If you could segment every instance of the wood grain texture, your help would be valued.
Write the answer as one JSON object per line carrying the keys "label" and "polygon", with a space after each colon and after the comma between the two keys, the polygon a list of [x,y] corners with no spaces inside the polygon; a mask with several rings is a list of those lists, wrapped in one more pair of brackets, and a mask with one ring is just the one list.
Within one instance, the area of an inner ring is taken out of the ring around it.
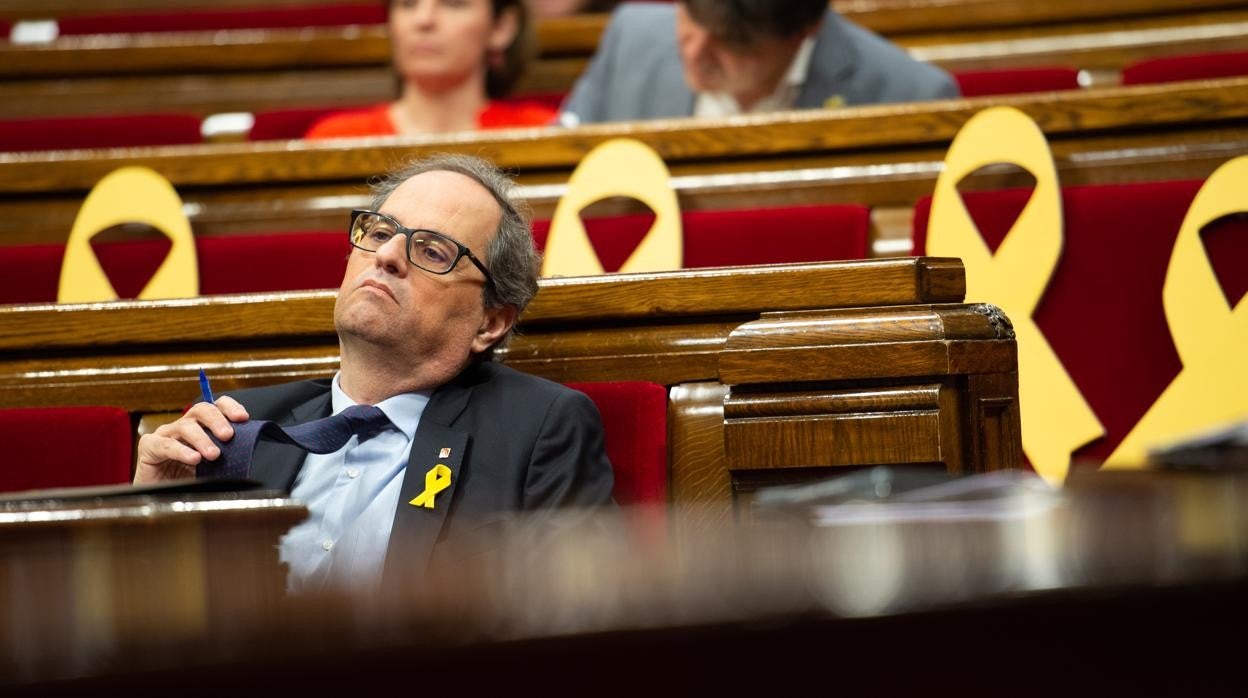
{"label": "wood grain texture", "polygon": [[[669,450],[674,505],[698,511],[693,518],[717,523],[734,516],[734,473],[759,468],[799,468],[921,462],[962,470],[969,429],[997,429],[974,442],[1000,452],[975,455],[976,462],[1010,466],[1017,411],[1008,404],[1016,378],[1012,344],[977,306],[962,305],[963,269],[955,259],[904,258],[884,260],[544,280],[519,335],[498,358],[522,370],[560,381],[649,380],[671,387]],[[0,339],[0,406],[114,404],[141,418],[149,413],[176,413],[196,399],[196,374],[201,367],[210,373],[219,392],[304,378],[327,377],[338,368],[337,342],[332,323],[333,292],[0,308],[0,321],[8,331]],[[1009,374],[1003,381],[981,384],[978,398],[963,397],[962,374],[995,370]],[[996,400],[980,424],[965,421],[968,404],[977,409]],[[924,359],[894,362],[898,346]],[[824,358],[848,349],[864,352],[848,360]],[[728,389],[716,376],[730,376],[735,383],[725,408]],[[950,347],[961,347],[958,361],[949,359]]]}
{"label": "wood grain texture", "polygon": [[672,500],[683,522],[696,529],[704,526],[708,530],[720,530],[733,521],[733,503],[731,493],[731,478],[724,454],[723,403],[727,390],[716,382],[676,384],[669,391],[669,444]]}
{"label": "wood grain texture", "polygon": [[750,377],[764,364],[764,372],[777,382],[811,380],[822,374],[858,379],[1006,371],[1016,360],[1012,331],[1004,330],[978,305],[950,305],[939,307],[908,307],[768,314],[755,321],[741,325],[729,337],[719,363],[719,381],[731,385],[751,382]]}

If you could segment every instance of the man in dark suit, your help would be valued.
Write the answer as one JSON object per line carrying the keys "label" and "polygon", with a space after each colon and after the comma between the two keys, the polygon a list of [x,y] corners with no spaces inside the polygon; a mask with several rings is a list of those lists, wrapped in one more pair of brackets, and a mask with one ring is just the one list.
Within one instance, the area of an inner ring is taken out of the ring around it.
{"label": "man in dark suit", "polygon": [[915,60],[883,38],[840,17],[824,0],[683,0],[670,4],[642,3],[622,5],[613,16],[591,62],[560,110],[563,124],[694,116],[725,116],[800,108],[814,108],[955,98],[959,93],[955,81],[941,69]]}
{"label": "man in dark suit", "polygon": [[456,537],[515,511],[594,506],[609,503],[613,481],[597,410],[585,395],[489,361],[494,348],[507,337],[537,288],[538,260],[527,223],[507,197],[511,181],[486,162],[462,156],[444,156],[412,165],[377,185],[371,210],[352,213],[351,254],[334,312],[341,353],[340,370],[333,380],[307,381],[242,391],[193,406],[182,418],[140,438],[135,484],[189,476],[202,459],[216,459],[221,452],[204,430],[228,443],[235,423],[264,418],[287,426],[337,414],[354,405],[375,405],[385,413],[389,427],[329,454],[309,455],[290,445],[262,441],[257,447],[250,476],[307,504],[311,516],[282,539],[281,558],[290,565],[290,589],[297,591],[333,586],[369,590],[399,570],[423,569],[433,553],[453,557]]}

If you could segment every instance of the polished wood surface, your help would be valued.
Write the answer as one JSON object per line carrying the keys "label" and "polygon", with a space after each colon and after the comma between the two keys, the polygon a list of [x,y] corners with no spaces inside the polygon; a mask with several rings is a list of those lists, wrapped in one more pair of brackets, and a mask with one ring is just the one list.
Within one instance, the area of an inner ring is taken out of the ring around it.
{"label": "polished wood surface", "polygon": [[[0,576],[0,681],[7,695],[93,695],[136,692],[216,695],[233,690],[357,690],[362,681],[419,686],[426,692],[504,693],[537,665],[559,673],[542,691],[573,695],[610,676],[610,694],[667,690],[724,694],[808,691],[814,681],[864,692],[902,693],[919,686],[959,684],[962,695],[997,695],[1027,672],[1025,695],[1084,689],[1155,689],[1159,684],[1202,693],[1233,693],[1240,680],[1235,642],[1248,609],[1245,585],[1248,483],[1242,474],[1082,473],[1059,492],[1022,477],[964,479],[951,490],[871,491],[786,506],[739,526],[689,527],[685,538],[646,536],[645,511],[607,514],[546,550],[533,548],[534,521],[518,518],[501,525],[495,547],[436,571],[401,594],[240,599],[233,615],[222,614],[213,594],[241,594],[262,565],[237,551],[269,545],[284,513],[268,507],[253,512],[251,536],[228,511],[202,518],[214,528],[224,520],[241,529],[232,546],[180,546],[163,551],[163,559],[183,567],[145,566],[153,551],[124,519],[57,525],[79,537],[75,546],[57,546],[0,523],[10,575]],[[134,584],[112,588],[112,601],[94,584],[66,584],[77,571],[123,575]],[[169,524],[185,499],[149,501],[153,521]],[[1029,666],[1056,647],[1070,655],[1056,673]],[[620,671],[621,661],[646,656],[645,671]],[[147,535],[175,539],[174,527],[148,526]],[[828,674],[828,653],[849,669]]]}
{"label": "polished wood surface", "polygon": [[[1167,85],[827,111],[792,112],[727,121],[676,120],[458,135],[453,138],[423,138],[311,143],[265,143],[0,155],[0,244],[64,241],[87,190],[106,173],[125,164],[147,164],[171,180],[187,204],[188,215],[197,234],[341,228],[347,209],[367,202],[366,179],[412,156],[455,149],[485,155],[518,174],[520,197],[528,200],[538,218],[549,218],[573,168],[588,149],[615,136],[635,137],[657,149],[669,166],[682,208],[687,210],[810,203],[860,203],[876,209],[898,209],[893,238],[902,242],[909,238],[907,209],[919,198],[931,193],[951,138],[970,116],[989,105],[1013,104],[1036,119],[1050,140],[1063,184],[1075,184],[1205,177],[1223,162],[1248,150],[1248,78]],[[966,188],[990,188],[1027,183],[1014,169],[989,168],[966,179]]]}
{"label": "polished wood surface", "polygon": [[[385,26],[335,28],[240,30],[213,32],[85,36],[67,36],[47,45],[0,44],[0,117],[103,113],[173,111],[203,114],[296,107],[371,104],[393,98],[394,85]],[[1234,7],[1174,14],[1121,15],[1050,25],[1028,24],[986,29],[974,26],[963,31],[935,31],[895,38],[916,57],[955,71],[1061,65],[1087,70],[1092,85],[1115,84],[1117,72],[1128,63],[1150,57],[1238,49],[1248,40],[1248,7]],[[600,16],[550,19],[538,27],[539,54],[517,86],[518,94],[566,94],[585,67],[603,23]]]}
{"label": "polished wood surface", "polygon": [[[1019,467],[1016,356],[1009,323],[989,306],[959,304],[965,293],[965,272],[957,259],[899,258],[861,261],[545,279],[510,346],[498,358],[517,369],[562,382],[647,380],[670,387],[669,452],[673,502],[683,508],[702,507],[701,520],[732,519],[735,480],[749,476],[757,486],[775,468],[798,469],[806,479],[851,466],[919,463],[960,473]],[[332,321],[332,292],[303,293],[90,304],[0,307],[0,406],[115,404],[141,416],[177,411],[193,400],[198,370],[207,370],[219,392],[304,378],[328,377],[337,369],[338,347]],[[921,405],[896,395],[923,395]]]}

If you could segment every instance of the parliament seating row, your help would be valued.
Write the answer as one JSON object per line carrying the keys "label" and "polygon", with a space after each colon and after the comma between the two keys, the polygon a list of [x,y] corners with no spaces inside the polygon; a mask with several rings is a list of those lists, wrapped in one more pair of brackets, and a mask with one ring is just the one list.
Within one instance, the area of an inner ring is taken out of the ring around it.
{"label": "parliament seating row", "polygon": [[[135,427],[127,410],[106,406],[77,406],[69,407],[0,408],[0,493],[62,488],[121,484],[131,481]],[[603,420],[605,449],[616,476],[613,498],[621,505],[667,504],[667,392],[663,386],[649,382],[623,381],[619,382],[583,382],[569,385],[591,397]]]}
{"label": "parliament seating row", "polygon": [[[385,26],[356,25],[346,28],[270,29],[170,34],[67,36],[45,45],[0,45],[0,118],[61,115],[177,111],[207,115],[303,107],[347,107],[392,99],[393,77]],[[1206,2],[1185,6],[1151,0],[1106,8],[1096,3],[1029,3],[1018,0],[967,0],[963,13],[942,2],[941,14],[915,0],[900,0],[911,14],[901,13],[897,0],[883,0],[866,9],[868,15],[879,9],[894,18],[884,21],[904,34],[895,39],[915,56],[957,73],[1064,65],[1079,70],[1085,86],[1113,85],[1123,65],[1150,57],[1241,50],[1248,35],[1248,10],[1242,0]],[[538,25],[539,56],[523,76],[516,93],[525,97],[565,94],[583,70],[605,20],[603,16],[556,18]],[[972,27],[956,32],[959,17]],[[984,27],[972,17],[986,13]],[[931,26],[924,28],[919,16],[926,16]],[[861,1],[845,10],[863,9]]]}
{"label": "parliament seating row", "polygon": [[[1180,227],[1202,180],[1063,187],[1061,192],[1062,252],[1032,317],[1105,429],[1105,435],[1075,452],[1075,461],[1098,463],[1105,460],[1183,368],[1163,307],[1162,288]],[[1222,218],[1202,230],[1203,245],[1231,309],[1248,293],[1248,216]],[[1029,188],[962,193],[963,204],[989,248],[995,251],[1016,222],[1033,195]],[[915,207],[913,226],[915,255],[926,253],[931,196],[923,198]]]}
{"label": "parliament seating row", "polygon": [[[106,3],[62,1],[51,3],[34,0],[13,0],[0,7],[0,21],[31,19],[54,19],[61,21],[106,22],[111,16],[130,19],[116,28],[125,31],[176,31],[180,25],[174,14],[194,17],[200,28],[217,29],[233,27],[314,26],[320,22],[299,16],[332,17],[342,24],[385,21],[372,0],[235,0],[212,2],[205,0],[110,0]],[[1026,0],[965,0],[934,5],[926,0],[831,0],[830,4],[846,17],[885,35],[923,33],[940,30],[1013,26],[1032,26],[1074,21],[1162,14],[1243,6],[1242,0],[1120,0],[1112,4],[1059,0],[1037,3]],[[597,16],[594,22],[601,23],[605,17]]]}
{"label": "parliament seating row", "polygon": [[[682,211],[785,207],[816,203],[861,205],[870,208],[872,220],[871,255],[906,254],[910,249],[910,219],[914,201],[931,193],[950,142],[963,123],[980,110],[996,104],[1011,104],[1036,120],[1050,142],[1061,182],[1068,185],[1201,178],[1248,146],[1248,79],[1221,80],[902,105],[781,113],[755,117],[748,121],[694,120],[608,124],[580,128],[478,132],[443,139],[214,144],[179,147],[0,155],[0,245],[64,244],[88,192],[105,176],[123,165],[147,166],[170,181],[185,204],[183,208],[197,237],[340,229],[347,209],[368,206],[367,179],[411,157],[447,151],[482,154],[515,173],[520,186],[515,193],[533,209],[534,219],[551,219],[573,170],[590,150],[614,138],[634,138],[655,150],[671,171],[670,183]],[[996,189],[1022,185],[1024,180],[1008,169],[992,168],[967,176],[966,189]],[[606,200],[588,216],[632,214],[636,208]]]}
{"label": "parliament seating row", "polygon": [[[844,205],[813,205],[782,208],[685,212],[681,218],[684,232],[683,260],[686,268],[860,259],[868,256],[869,211],[865,207]],[[276,234],[199,237],[196,243],[202,295],[335,288],[341,283],[350,246],[343,231],[306,231]],[[56,301],[64,244],[0,246],[0,303],[43,303]],[[136,298],[171,246],[167,238],[152,239],[103,242],[92,245],[119,298]],[[586,231],[606,271],[616,272],[648,229],[653,214],[635,214],[584,219]],[[534,223],[535,244],[543,250],[551,223],[545,220]]]}
{"label": "parliament seating row", "polygon": [[[72,116],[13,119],[0,119],[0,152],[21,152],[65,149],[193,144],[205,141],[205,122],[195,115],[166,113]],[[964,98],[1079,89],[1079,70],[1067,67],[1029,67],[954,73]],[[1152,59],[1128,66],[1123,73],[1124,84],[1158,84],[1177,81],[1248,75],[1248,51]],[[289,109],[259,110],[243,122],[249,125],[233,133],[252,141],[299,139],[316,120],[342,107],[321,106]],[[549,95],[546,99],[555,107],[561,100],[560,95]]]}
{"label": "parliament seating row", "polygon": [[[671,502],[717,525],[748,514],[751,492],[767,484],[819,477],[851,467],[905,463],[966,473],[1019,466],[1015,347],[1007,326],[985,306],[961,304],[966,278],[957,259],[890,259],[543,279],[516,337],[497,357],[514,368],[564,383],[643,381],[667,388],[667,478]],[[333,374],[338,362],[338,342],[332,323],[333,291],[152,301],[0,307],[0,407],[116,405],[149,429],[185,407],[198,391],[195,375],[206,369],[218,392]],[[835,448],[809,450],[829,437]]]}

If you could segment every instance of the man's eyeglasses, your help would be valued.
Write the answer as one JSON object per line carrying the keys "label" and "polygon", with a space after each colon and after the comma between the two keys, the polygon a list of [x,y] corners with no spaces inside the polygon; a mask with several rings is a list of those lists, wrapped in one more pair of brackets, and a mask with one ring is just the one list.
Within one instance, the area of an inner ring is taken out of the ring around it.
{"label": "man's eyeglasses", "polygon": [[359,249],[374,252],[396,235],[407,236],[406,255],[409,262],[420,269],[436,274],[447,274],[454,268],[465,255],[483,274],[490,285],[494,284],[491,273],[477,257],[467,247],[455,240],[437,232],[404,227],[392,218],[380,213],[358,209],[352,211],[349,233],[351,244]]}

